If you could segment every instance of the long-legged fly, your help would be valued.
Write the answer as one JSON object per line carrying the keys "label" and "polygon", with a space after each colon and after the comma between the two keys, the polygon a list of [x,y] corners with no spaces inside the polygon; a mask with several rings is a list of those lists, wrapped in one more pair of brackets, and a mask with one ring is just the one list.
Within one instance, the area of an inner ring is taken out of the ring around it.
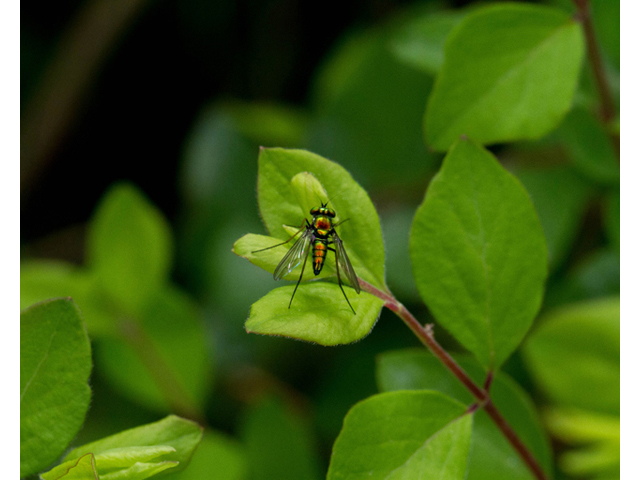
{"label": "long-legged fly", "polygon": [[291,237],[285,242],[252,252],[254,253],[270,249],[288,243],[301,232],[303,232],[279,263],[274,272],[274,279],[279,280],[292,271],[302,262],[302,270],[289,304],[290,308],[297,289],[301,281],[310,251],[312,251],[314,275],[320,274],[324,265],[328,251],[333,251],[336,259],[336,268],[338,284],[354,315],[355,311],[351,305],[342,286],[340,271],[342,269],[351,285],[359,295],[360,289],[358,279],[345,250],[342,241],[336,232],[334,228],[347,219],[333,225],[333,220],[336,215],[333,209],[327,208],[327,204],[321,203],[321,207],[311,208],[310,213],[313,217],[311,223],[305,218],[305,224]]}

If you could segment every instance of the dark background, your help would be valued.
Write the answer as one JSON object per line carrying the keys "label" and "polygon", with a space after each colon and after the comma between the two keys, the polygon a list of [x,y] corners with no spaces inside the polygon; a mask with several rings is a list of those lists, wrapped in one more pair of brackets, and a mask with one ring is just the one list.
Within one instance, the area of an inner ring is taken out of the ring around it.
{"label": "dark background", "polygon": [[[172,219],[179,207],[175,181],[184,138],[205,102],[218,98],[271,101],[303,106],[308,104],[309,85],[322,60],[341,36],[352,29],[382,23],[411,2],[384,0],[317,3],[291,0],[256,1],[161,0],[146,2],[140,13],[116,36],[75,111],[75,118],[57,138],[56,144],[45,152],[33,175],[22,182],[21,235],[23,244],[87,219],[106,187],[116,180],[131,179]],[[60,2],[21,2],[21,106],[23,113],[46,80],[46,70],[59,50],[62,37],[86,3],[75,1]],[[29,127],[23,120],[23,138]],[[83,41],[92,41],[90,31]],[[468,2],[450,2],[457,6]]]}

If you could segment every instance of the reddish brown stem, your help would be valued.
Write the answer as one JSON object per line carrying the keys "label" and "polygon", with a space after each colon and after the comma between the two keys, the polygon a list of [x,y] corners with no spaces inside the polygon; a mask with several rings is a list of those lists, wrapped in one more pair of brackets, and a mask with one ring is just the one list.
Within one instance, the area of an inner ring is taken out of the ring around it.
{"label": "reddish brown stem", "polygon": [[[471,393],[478,401],[478,406],[472,406],[470,412],[478,408],[484,408],[487,413],[534,475],[539,480],[547,480],[547,476],[533,455],[520,439],[502,415],[493,404],[487,390],[478,387],[470,377],[440,345],[435,339],[430,325],[423,327],[413,315],[392,295],[388,292],[383,291],[360,279],[359,283],[363,289],[381,299],[385,302],[385,306],[397,314],[419,339]],[[487,384],[493,376],[489,375]]]}
{"label": "reddish brown stem", "polygon": [[[597,41],[590,8],[588,0],[572,0],[577,9],[577,19],[581,22],[585,37],[588,58],[595,81],[600,100],[599,113],[602,121],[605,125],[606,129],[610,132],[610,124],[616,115],[616,109],[612,94],[607,81],[605,68]],[[611,140],[619,158],[620,154],[620,143],[619,135],[610,133]]]}

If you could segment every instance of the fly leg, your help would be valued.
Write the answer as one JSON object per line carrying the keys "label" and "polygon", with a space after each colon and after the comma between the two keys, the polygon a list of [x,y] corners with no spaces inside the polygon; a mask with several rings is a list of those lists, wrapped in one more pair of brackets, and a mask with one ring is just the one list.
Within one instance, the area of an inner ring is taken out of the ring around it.
{"label": "fly leg", "polygon": [[[336,260],[336,269],[338,281],[339,286],[346,300],[354,314],[355,315],[356,313],[347,297],[342,285],[340,274],[340,270],[338,262],[338,257],[335,249],[331,248],[332,247],[327,247],[327,249],[334,252],[334,256]],[[329,242],[330,244],[334,242]]]}
{"label": "fly leg", "polygon": [[[295,233],[286,241],[272,246],[257,250],[251,252],[252,254],[255,253],[267,250],[274,248],[278,246],[284,245],[288,243],[302,231],[310,225],[307,219],[305,219],[305,220],[302,224],[299,230]],[[307,225],[305,227],[305,221]]]}
{"label": "fly leg", "polygon": [[298,287],[302,279],[307,260],[309,256],[308,253],[305,256],[302,267],[300,276],[296,285],[293,292],[288,308],[290,309],[292,302]]}

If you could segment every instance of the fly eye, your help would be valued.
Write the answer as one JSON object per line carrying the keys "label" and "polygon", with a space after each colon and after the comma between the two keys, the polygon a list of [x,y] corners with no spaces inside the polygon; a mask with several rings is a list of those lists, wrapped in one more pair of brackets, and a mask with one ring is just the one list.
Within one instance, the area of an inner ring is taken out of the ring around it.
{"label": "fly eye", "polygon": [[312,215],[316,215],[319,211],[319,209],[317,208],[313,208],[310,210],[310,214]]}
{"label": "fly eye", "polygon": [[332,218],[336,217],[335,216],[335,211],[331,209],[327,209],[327,215]]}

